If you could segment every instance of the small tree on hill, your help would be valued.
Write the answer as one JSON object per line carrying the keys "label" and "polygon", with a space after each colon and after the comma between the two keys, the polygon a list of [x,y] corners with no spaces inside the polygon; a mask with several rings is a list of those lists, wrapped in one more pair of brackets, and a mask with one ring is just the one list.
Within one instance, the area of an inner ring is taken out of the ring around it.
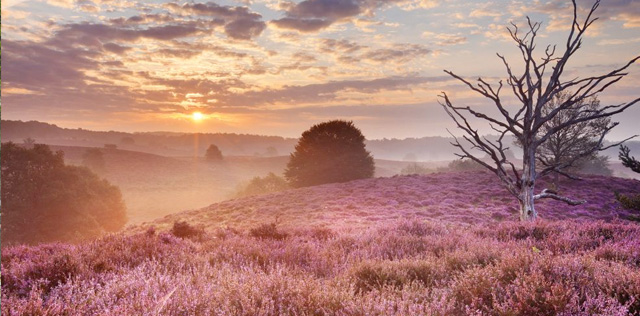
{"label": "small tree on hill", "polygon": [[124,136],[126,137],[122,137],[120,142],[124,145],[133,145],[135,144],[135,140],[132,137],[128,136]]}
{"label": "small tree on hill", "polygon": [[627,147],[623,145],[620,146],[619,158],[622,162],[623,166],[629,168],[633,171],[637,173],[640,173],[640,161],[637,161],[634,156],[630,156],[630,149]]}
{"label": "small tree on hill", "polygon": [[295,152],[291,154],[285,173],[285,177],[292,187],[299,187],[310,186],[328,183],[340,182],[373,177],[375,168],[373,158],[366,149],[364,144],[365,138],[359,129],[350,121],[335,120],[315,125],[303,133],[295,148]]}
{"label": "small tree on hill", "polygon": [[[457,137],[453,145],[462,151],[461,157],[467,157],[477,162],[497,175],[507,189],[520,203],[520,220],[529,221],[537,218],[534,202],[539,199],[549,198],[563,201],[571,205],[577,205],[585,202],[562,196],[551,190],[546,189],[537,194],[534,193],[536,178],[562,170],[565,165],[552,163],[539,170],[536,169],[538,148],[556,134],[585,122],[599,120],[622,112],[640,101],[640,97],[630,102],[599,107],[595,110],[589,106],[589,100],[627,75],[624,71],[638,60],[640,56],[634,58],[622,66],[602,75],[579,78],[563,79],[564,73],[569,60],[581,47],[584,33],[598,19],[592,16],[599,6],[599,0],[594,3],[583,22],[578,19],[578,10],[575,0],[573,0],[573,18],[569,35],[560,56],[556,56],[556,46],[548,46],[541,58],[533,56],[536,46],[535,41],[540,25],[527,18],[529,28],[523,35],[516,25],[508,29],[520,52],[524,62],[522,73],[517,73],[502,55],[498,55],[505,67],[508,76],[506,82],[508,90],[512,92],[519,106],[510,108],[500,94],[503,87],[503,81],[493,86],[480,77],[475,85],[450,71],[445,72],[463,83],[470,89],[490,100],[500,113],[494,117],[467,106],[454,106],[447,94],[443,92],[441,96],[443,108],[465,134],[463,139],[471,145],[470,149],[462,145]],[[505,156],[506,147],[503,141],[507,135],[513,135],[523,148],[522,166],[519,168]],[[469,117],[485,121],[495,131],[499,133],[499,138],[493,141],[481,136],[476,128],[472,127]],[[617,123],[606,125],[594,138],[592,145],[593,150],[605,150],[602,144],[605,136]],[[551,128],[545,130],[546,124],[562,113],[575,110],[576,115]],[[567,97],[545,113],[545,106],[561,93],[569,93]],[[483,161],[472,149],[480,151],[491,158],[491,162]]]}
{"label": "small tree on hill", "polygon": [[278,156],[278,152],[277,148],[273,147],[274,146],[270,146],[266,148],[265,155],[268,157],[274,157]]}
{"label": "small tree on hill", "polygon": [[222,152],[220,150],[216,145],[212,144],[207,148],[205,155],[206,160],[214,161],[218,161],[223,160]]}
{"label": "small tree on hill", "polygon": [[103,173],[106,169],[106,165],[103,152],[97,148],[91,148],[87,149],[83,155],[83,159],[82,164],[86,167],[97,173]]}
{"label": "small tree on hill", "polygon": [[125,206],[118,188],[99,178],[87,168],[65,165],[62,152],[53,153],[48,146],[36,143],[31,150],[12,143],[4,143],[1,150],[2,222],[1,238],[3,243],[26,243],[30,244],[55,241],[75,241],[98,236],[106,232],[115,232],[122,228],[126,222],[126,213]]}
{"label": "small tree on hill", "polygon": [[29,137],[23,140],[23,144],[25,148],[30,149],[34,146],[36,142],[34,138]]}

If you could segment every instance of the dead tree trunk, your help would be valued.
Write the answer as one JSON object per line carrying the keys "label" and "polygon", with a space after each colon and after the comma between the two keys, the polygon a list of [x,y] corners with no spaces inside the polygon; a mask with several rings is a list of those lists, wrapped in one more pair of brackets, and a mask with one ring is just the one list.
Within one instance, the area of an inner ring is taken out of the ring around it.
{"label": "dead tree trunk", "polygon": [[529,142],[523,154],[523,169],[521,179],[520,191],[518,197],[520,208],[520,217],[521,221],[531,221],[537,219],[537,213],[534,206],[535,198],[534,190],[536,179],[535,158],[534,151],[530,150],[532,144]]}
{"label": "dead tree trunk", "polygon": [[[572,0],[573,10],[573,19],[564,51],[560,56],[555,56],[557,46],[548,46],[540,58],[534,56],[535,40],[541,23],[533,23],[527,17],[528,29],[523,36],[515,24],[508,31],[520,50],[524,65],[523,73],[517,75],[504,56],[498,55],[505,67],[507,74],[506,86],[515,96],[518,105],[513,107],[511,101],[504,103],[500,94],[503,84],[502,79],[495,87],[479,77],[475,84],[449,71],[445,72],[463,83],[470,89],[488,99],[498,108],[500,114],[491,116],[466,106],[454,106],[446,93],[442,91],[440,103],[447,113],[464,133],[462,137],[470,146],[463,146],[457,137],[452,144],[463,152],[458,157],[472,159],[497,175],[505,187],[520,203],[520,219],[524,221],[534,221],[538,216],[534,204],[536,200],[547,198],[562,201],[570,205],[576,205],[586,202],[558,195],[557,191],[546,189],[535,195],[536,178],[553,173],[558,173],[579,159],[604,149],[619,145],[603,146],[604,137],[618,123],[607,123],[594,136],[593,145],[579,150],[572,158],[562,162],[551,162],[536,170],[536,150],[551,138],[571,128],[579,128],[580,124],[606,118],[622,112],[640,101],[640,97],[630,102],[590,108],[588,101],[627,75],[626,69],[640,59],[639,55],[621,67],[599,76],[561,80],[570,57],[581,47],[585,31],[598,19],[593,16],[601,1],[596,0],[584,21],[579,22],[576,1]],[[506,157],[505,136],[513,136],[524,150],[522,165],[518,167]],[[500,135],[496,141],[480,135],[477,128],[472,127],[468,118],[480,119]],[[550,121],[568,111],[573,111],[567,118],[549,128],[543,128]],[[559,101],[548,112],[543,109],[559,94],[567,94],[566,98]],[[490,156],[492,163],[482,160],[482,156]]]}

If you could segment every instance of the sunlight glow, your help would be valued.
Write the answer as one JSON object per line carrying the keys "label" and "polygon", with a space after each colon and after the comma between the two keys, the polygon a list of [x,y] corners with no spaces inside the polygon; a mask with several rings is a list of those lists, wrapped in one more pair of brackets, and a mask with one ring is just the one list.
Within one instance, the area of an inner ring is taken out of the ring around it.
{"label": "sunlight glow", "polygon": [[200,121],[204,119],[204,115],[200,112],[196,112],[192,113],[192,119],[195,121]]}

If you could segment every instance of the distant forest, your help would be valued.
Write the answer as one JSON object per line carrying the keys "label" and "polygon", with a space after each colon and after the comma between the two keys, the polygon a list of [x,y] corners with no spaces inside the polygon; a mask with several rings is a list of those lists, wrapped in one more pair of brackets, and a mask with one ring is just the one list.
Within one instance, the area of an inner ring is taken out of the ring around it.
{"label": "distant forest", "polygon": [[[12,141],[20,144],[29,137],[39,143],[54,145],[94,147],[115,146],[120,149],[144,152],[166,156],[203,156],[210,144],[214,144],[221,150],[223,155],[242,156],[259,156],[268,157],[289,155],[294,149],[297,139],[272,136],[226,133],[196,133],[154,132],[130,133],[111,131],[92,131],[79,128],[75,129],[62,128],[52,124],[34,121],[27,122],[7,120],[2,120],[0,124],[2,131],[2,142]],[[396,139],[367,140],[367,148],[373,155],[377,159],[412,161],[441,161],[455,159],[454,148],[450,144],[452,137],[431,137]],[[630,141],[626,143],[633,153],[640,152],[640,141]],[[618,147],[603,152],[613,160],[617,160]],[[517,157],[520,153],[516,146],[511,146]]]}

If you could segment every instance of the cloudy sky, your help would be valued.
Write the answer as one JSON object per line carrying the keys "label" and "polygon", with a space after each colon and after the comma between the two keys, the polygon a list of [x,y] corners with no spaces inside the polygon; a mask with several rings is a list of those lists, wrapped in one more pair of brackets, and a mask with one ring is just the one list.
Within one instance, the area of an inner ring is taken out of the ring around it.
{"label": "cloudy sky", "polygon": [[[231,0],[201,1],[74,0],[30,1],[4,0],[2,4],[2,119],[46,121],[64,127],[104,130],[141,131],[227,132],[276,135],[296,137],[312,124],[335,118],[353,120],[369,138],[396,138],[447,135],[446,129],[454,126],[437,102],[440,91],[446,91],[455,103],[474,106],[491,111],[488,103],[445,74],[443,68],[469,78],[482,76],[495,83],[505,74],[496,52],[505,55],[517,69],[520,61],[517,49],[505,30],[511,21],[521,26],[526,16],[543,23],[539,36],[540,48],[553,43],[562,44],[566,38],[572,10],[568,1],[368,0]],[[597,14],[601,18],[590,30],[583,47],[570,64],[566,78],[604,73],[640,54],[640,0],[604,0]],[[640,97],[640,64],[629,68],[629,76],[599,96],[603,103],[620,103]],[[609,137],[613,140],[640,133],[636,123],[640,118],[639,104],[614,120],[622,123]],[[592,0],[577,0],[583,10],[591,6]],[[193,120],[193,112],[202,113],[203,120]]]}

